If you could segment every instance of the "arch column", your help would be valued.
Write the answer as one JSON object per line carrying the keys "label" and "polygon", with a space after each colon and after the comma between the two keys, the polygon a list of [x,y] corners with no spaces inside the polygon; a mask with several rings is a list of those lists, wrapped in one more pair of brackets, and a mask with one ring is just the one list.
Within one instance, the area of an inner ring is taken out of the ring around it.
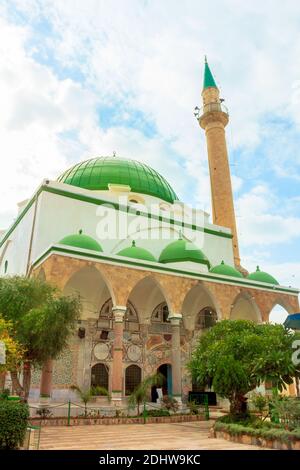
{"label": "arch column", "polygon": [[180,336],[180,323],[182,319],[182,314],[173,313],[169,315],[169,319],[171,323],[172,331],[172,390],[174,398],[181,403],[182,393],[181,367],[181,359]]}
{"label": "arch column", "polygon": [[119,404],[121,402],[123,395],[123,340],[124,322],[124,318],[127,308],[126,306],[114,306],[112,310],[114,318],[114,335],[113,352],[112,375],[112,400],[115,404]]}

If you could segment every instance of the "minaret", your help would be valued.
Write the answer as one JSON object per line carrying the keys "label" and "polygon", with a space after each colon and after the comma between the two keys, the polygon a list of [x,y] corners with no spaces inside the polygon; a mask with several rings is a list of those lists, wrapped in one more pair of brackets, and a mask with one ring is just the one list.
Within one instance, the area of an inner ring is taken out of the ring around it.
{"label": "minaret", "polygon": [[240,260],[234,206],[230,172],[225,135],[225,127],[228,123],[229,119],[228,113],[220,98],[218,89],[205,57],[205,64],[203,90],[202,93],[203,107],[199,112],[198,120],[201,127],[205,130],[207,146],[211,186],[212,204],[213,223],[221,226],[230,228],[233,236],[233,246],[234,260],[236,267],[240,268]]}

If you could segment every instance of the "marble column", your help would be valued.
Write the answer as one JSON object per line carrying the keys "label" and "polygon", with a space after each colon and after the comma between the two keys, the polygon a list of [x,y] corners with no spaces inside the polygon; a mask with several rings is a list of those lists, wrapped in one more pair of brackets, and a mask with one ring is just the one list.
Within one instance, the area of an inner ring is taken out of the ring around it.
{"label": "marble column", "polygon": [[123,395],[123,340],[124,322],[124,318],[127,308],[124,306],[116,306],[111,309],[114,317],[114,335],[113,352],[112,375],[112,401],[116,404],[121,403]]}
{"label": "marble column", "polygon": [[53,360],[49,358],[44,364],[42,368],[40,386],[40,396],[45,398],[49,397],[50,398],[52,390],[52,380],[53,364]]}
{"label": "marble column", "polygon": [[172,394],[174,398],[175,398],[181,403],[182,391],[181,365],[181,359],[180,336],[180,326],[182,315],[173,313],[169,315],[169,319],[171,323],[172,331]]}

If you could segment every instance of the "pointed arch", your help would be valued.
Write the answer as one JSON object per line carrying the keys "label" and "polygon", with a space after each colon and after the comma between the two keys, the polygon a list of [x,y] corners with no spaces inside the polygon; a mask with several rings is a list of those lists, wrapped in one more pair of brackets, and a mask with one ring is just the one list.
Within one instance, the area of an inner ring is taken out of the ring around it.
{"label": "pointed arch", "polygon": [[231,306],[230,319],[234,320],[241,319],[253,321],[257,323],[262,323],[262,316],[253,296],[247,292],[242,292],[237,295],[232,305]]}
{"label": "pointed arch", "polygon": [[130,301],[135,307],[138,313],[141,323],[150,323],[152,313],[155,308],[156,307],[163,302],[165,302],[170,310],[170,302],[165,290],[159,281],[154,275],[151,274],[144,277],[137,282],[132,289],[128,296],[127,301]]}
{"label": "pointed arch", "polygon": [[183,320],[186,328],[190,330],[194,330],[196,326],[198,317],[200,313],[204,311],[204,309],[209,309],[214,312],[215,312],[217,319],[221,318],[220,308],[214,296],[210,290],[204,284],[199,282],[198,284],[192,287],[186,294],[182,304],[181,312],[183,316]]}
{"label": "pointed arch", "polygon": [[86,265],[75,271],[68,279],[63,288],[63,293],[66,295],[72,295],[79,296],[82,304],[82,319],[93,318],[98,318],[100,309],[107,298],[115,299],[114,294],[100,270],[93,265]]}

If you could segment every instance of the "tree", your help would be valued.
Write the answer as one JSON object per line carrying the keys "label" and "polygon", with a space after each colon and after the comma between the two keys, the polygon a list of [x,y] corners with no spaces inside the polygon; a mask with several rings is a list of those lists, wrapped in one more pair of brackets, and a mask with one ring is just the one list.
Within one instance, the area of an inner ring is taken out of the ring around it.
{"label": "tree", "polygon": [[145,378],[134,390],[129,397],[129,401],[128,402],[130,407],[135,408],[137,405],[138,411],[138,416],[140,413],[140,406],[147,398],[150,390],[152,386],[161,386],[165,377],[161,373],[157,373],[152,375]]}
{"label": "tree", "polygon": [[56,359],[61,352],[67,345],[68,339],[74,328],[80,312],[80,304],[77,298],[62,296],[58,290],[47,282],[34,278],[15,276],[11,277],[0,278],[0,311],[4,318],[12,323],[14,331],[14,339],[20,343],[25,349],[23,368],[23,386],[19,381],[17,370],[12,367],[11,374],[13,385],[17,393],[27,399],[30,388],[32,366],[41,366],[47,359]]}
{"label": "tree", "polygon": [[230,400],[230,413],[235,416],[240,415],[245,415],[246,394],[264,382],[271,381],[281,392],[285,387],[285,385],[293,382],[293,377],[300,375],[300,365],[296,366],[292,361],[292,346],[295,336],[290,330],[285,329],[282,325],[258,324],[244,320],[225,320],[218,323],[200,337],[199,342],[188,365],[192,378],[201,385],[211,382],[215,392]]}
{"label": "tree", "polygon": [[5,320],[0,314],[0,341],[4,343],[5,347],[6,358],[5,364],[0,364],[0,391],[1,393],[4,387],[6,374],[9,370],[16,369],[20,367],[23,357],[25,351],[22,347],[13,337],[13,326],[12,322]]}
{"label": "tree", "polygon": [[69,388],[73,391],[77,392],[81,401],[84,403],[84,410],[85,408],[84,415],[85,419],[87,416],[87,404],[92,400],[93,396],[94,396],[93,391],[91,388],[86,390],[82,389],[78,386],[77,385],[73,385]]}

